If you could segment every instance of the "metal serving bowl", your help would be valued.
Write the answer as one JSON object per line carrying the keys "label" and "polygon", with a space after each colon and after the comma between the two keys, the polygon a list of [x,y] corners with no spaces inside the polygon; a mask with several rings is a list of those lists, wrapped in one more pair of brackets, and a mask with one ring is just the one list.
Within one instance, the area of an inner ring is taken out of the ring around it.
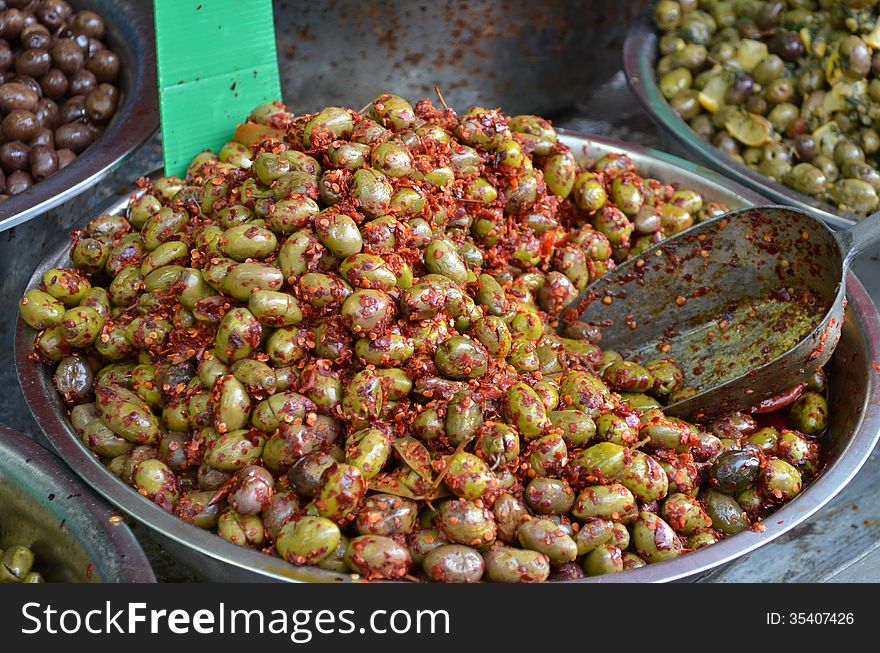
{"label": "metal serving bowl", "polygon": [[421,3],[408,0],[309,2],[277,0],[273,3],[283,95],[292,109],[303,113],[330,104],[359,107],[373,99],[379,89],[410,98],[435,97],[434,84],[438,85],[448,105],[463,111],[473,105],[504,107],[509,114],[530,113],[548,116],[588,100],[595,88],[618,71],[618,55],[626,25],[650,4],[651,0],[628,0],[620,3],[601,0],[444,0]]}
{"label": "metal serving bowl", "polygon": [[734,160],[697,135],[690,127],[670,106],[659,89],[656,77],[656,69],[658,34],[650,18],[642,14],[631,26],[624,41],[623,56],[624,70],[631,88],[649,115],[661,129],[661,142],[663,146],[690,159],[704,164],[770,199],[775,203],[784,204],[813,212],[833,227],[844,228],[861,219],[860,215],[849,212],[841,212],[837,207],[783,185]]}
{"label": "metal serving bowl", "polygon": [[[832,382],[831,462],[824,474],[792,502],[774,514],[763,533],[745,532],[680,558],[623,573],[579,582],[637,582],[670,581],[694,576],[736,558],[785,533],[827,503],[861,467],[876,442],[880,428],[880,399],[870,364],[880,358],[880,317],[860,283],[852,275],[848,278],[849,308],[842,338],[830,367]],[[28,358],[33,348],[34,331],[19,318],[16,327],[16,367],[23,393],[36,421],[59,454],[89,484],[125,512],[145,524],[167,550],[203,578],[216,581],[249,580],[344,581],[350,577],[313,568],[292,566],[281,560],[233,544],[170,515],[120,481],[82,445],[70,425],[68,415],[52,383],[52,368],[36,364]],[[732,208],[767,202],[760,196],[701,167],[668,154],[573,132],[560,131],[561,138],[581,159],[595,159],[609,153],[627,153],[643,174],[700,191],[708,201],[721,202]],[[34,272],[28,287],[36,286],[42,273],[52,267],[69,264],[67,241],[60,242]],[[103,212],[119,212],[125,207],[127,197],[103,207]]]}
{"label": "metal serving bowl", "polygon": [[50,582],[156,582],[150,564],[128,526],[114,514],[110,507],[91,490],[53,455],[21,433],[0,425],[0,549],[18,545],[29,546],[36,556],[35,568]]}
{"label": "metal serving bowl", "polygon": [[153,18],[150,2],[120,2],[116,0],[71,0],[75,10],[93,10],[103,17],[106,25],[105,43],[119,55],[121,68],[118,84],[121,92],[121,101],[113,118],[99,138],[69,165],[27,190],[0,203],[0,232],[36,217],[91,187],[104,178],[129,155],[146,142],[159,126]]}

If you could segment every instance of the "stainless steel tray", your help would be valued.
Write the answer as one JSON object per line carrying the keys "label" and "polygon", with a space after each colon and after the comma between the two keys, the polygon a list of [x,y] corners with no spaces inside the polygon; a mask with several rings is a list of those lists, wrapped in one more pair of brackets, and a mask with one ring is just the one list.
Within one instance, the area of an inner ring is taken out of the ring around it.
{"label": "stainless steel tray", "polygon": [[631,88],[647,112],[659,127],[662,145],[683,156],[708,166],[729,178],[757,192],[776,203],[792,206],[813,212],[832,227],[845,228],[863,217],[850,212],[841,212],[837,207],[782,185],[742,164],[738,163],[698,136],[690,127],[669,105],[658,88],[655,70],[658,37],[656,30],[648,16],[644,15],[633,22],[624,42],[623,55],[624,70]]}
{"label": "stainless steel tray", "polygon": [[121,92],[121,102],[116,113],[104,132],[96,141],[69,165],[31,188],[0,203],[0,231],[4,231],[41,215],[48,210],[65,202],[101,181],[128,156],[145,143],[158,130],[159,120],[155,60],[154,30],[151,3],[145,0],[122,2],[115,0],[73,0],[72,4],[76,10],[92,9],[104,18],[106,27],[106,44],[120,56],[121,70],[119,84]]}
{"label": "stainless steel tray", "polygon": [[[828,469],[801,495],[767,520],[765,532],[746,532],[677,559],[610,576],[586,579],[578,582],[664,582],[692,577],[728,562],[785,533],[817,511],[841,490],[867,459],[880,434],[880,397],[871,364],[880,358],[880,315],[857,279],[852,275],[848,278],[849,308],[842,338],[830,367],[833,380],[832,392],[831,457]],[[35,364],[27,358],[33,347],[34,332],[19,319],[15,328],[16,369],[27,404],[51,444],[78,474],[102,495],[148,527],[168,550],[203,578],[216,581],[250,580],[345,581],[350,577],[307,567],[294,567],[281,560],[232,544],[170,515],[121,482],[81,444],[70,426],[67,413],[52,384],[50,367]],[[732,208],[765,201],[758,195],[689,162],[667,154],[588,135],[563,131],[561,137],[579,157],[596,158],[611,152],[628,154],[644,174],[699,190],[707,200],[721,202]],[[68,263],[68,241],[61,241],[34,272],[28,287],[35,287],[43,270]],[[127,196],[105,206],[103,212],[118,212],[126,206]]]}

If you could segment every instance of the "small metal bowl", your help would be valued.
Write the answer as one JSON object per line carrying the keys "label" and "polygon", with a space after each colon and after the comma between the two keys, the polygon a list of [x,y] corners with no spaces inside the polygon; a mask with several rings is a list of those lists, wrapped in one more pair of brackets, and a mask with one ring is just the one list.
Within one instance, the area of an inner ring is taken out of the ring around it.
{"label": "small metal bowl", "polygon": [[697,135],[690,127],[670,106],[660,91],[656,79],[656,71],[658,35],[650,17],[643,15],[633,22],[626,36],[623,49],[624,70],[630,86],[649,115],[661,129],[661,144],[678,154],[706,165],[741,184],[754,190],[776,203],[787,205],[813,212],[832,227],[846,228],[864,217],[851,212],[842,212],[835,206],[785,186],[737,162]]}
{"label": "small metal bowl", "polygon": [[0,425],[0,550],[17,545],[29,546],[36,556],[35,568],[49,582],[155,582],[155,577],[146,556],[131,531],[117,514],[53,455],[21,433]]}
{"label": "small metal bowl", "polygon": [[121,94],[120,103],[114,116],[98,139],[70,164],[27,190],[0,203],[0,232],[34,218],[90,188],[105,177],[150,138],[159,126],[153,17],[150,2],[120,2],[116,0],[72,0],[73,9],[94,11],[104,18],[106,29],[105,42],[120,58],[120,75],[118,83]]}
{"label": "small metal bowl", "polygon": [[[880,359],[880,316],[861,284],[851,273],[847,282],[849,306],[843,335],[829,369],[832,376],[832,422],[830,430],[834,435],[828,469],[799,496],[765,523],[765,532],[745,532],[679,558],[619,574],[582,580],[576,582],[659,582],[691,578],[730,561],[774,539],[801,523],[835,496],[863,465],[880,434],[880,395],[870,363]],[[34,331],[19,318],[16,325],[15,342],[16,370],[26,402],[52,446],[87,483],[122,510],[147,526],[160,543],[172,554],[202,578],[215,581],[268,580],[340,582],[350,580],[349,575],[333,573],[311,567],[295,567],[281,560],[231,543],[170,515],[123,483],[86,449],[71,427],[68,414],[52,382],[52,369],[27,358],[33,349]],[[642,174],[702,192],[707,201],[721,202],[731,209],[754,204],[768,203],[761,196],[688,161],[664,153],[595,136],[560,130],[561,139],[580,160],[596,159],[610,153],[627,154]],[[69,264],[69,246],[65,240],[52,249],[33,274],[27,287],[35,287],[45,269]],[[128,200],[127,196],[103,207],[101,212],[116,213],[124,209]]]}

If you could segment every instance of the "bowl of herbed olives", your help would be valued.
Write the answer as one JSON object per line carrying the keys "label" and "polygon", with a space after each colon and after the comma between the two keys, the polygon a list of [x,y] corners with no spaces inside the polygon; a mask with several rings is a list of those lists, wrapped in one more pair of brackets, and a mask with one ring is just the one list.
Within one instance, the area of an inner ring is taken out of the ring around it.
{"label": "bowl of herbed olives", "polygon": [[880,5],[868,0],[741,1],[711,0],[661,0],[630,28],[624,47],[624,65],[631,87],[666,137],[664,144],[674,151],[682,152],[778,202],[812,210],[832,225],[844,226],[880,208],[880,139],[875,122],[880,113]]}

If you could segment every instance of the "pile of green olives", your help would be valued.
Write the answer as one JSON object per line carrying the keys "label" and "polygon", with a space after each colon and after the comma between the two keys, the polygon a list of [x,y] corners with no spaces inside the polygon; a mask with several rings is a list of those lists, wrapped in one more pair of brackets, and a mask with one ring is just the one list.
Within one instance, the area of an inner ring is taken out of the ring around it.
{"label": "pile of green olives", "polygon": [[824,376],[792,404],[786,427],[778,429],[741,414],[698,425],[663,415],[663,405],[690,392],[683,371],[669,358],[635,361],[599,347],[597,334],[577,323],[564,337],[556,333],[558,316],[588,283],[636,251],[725,209],[694,192],[642,177],[624,154],[580,162],[546,120],[475,107],[464,114],[382,93],[362,113],[335,106],[297,117],[278,102],[257,107],[219,152],[202,152],[184,176],[144,180],[123,215],[100,215],[72,236],[71,267],[49,269],[20,302],[21,317],[36,330],[34,358],[55,366],[54,378],[83,444],[125,483],[172,514],[231,542],[303,564],[371,580],[538,582],[619,572],[676,556],[759,524],[760,518],[797,494],[820,465],[818,440],[828,423]]}

